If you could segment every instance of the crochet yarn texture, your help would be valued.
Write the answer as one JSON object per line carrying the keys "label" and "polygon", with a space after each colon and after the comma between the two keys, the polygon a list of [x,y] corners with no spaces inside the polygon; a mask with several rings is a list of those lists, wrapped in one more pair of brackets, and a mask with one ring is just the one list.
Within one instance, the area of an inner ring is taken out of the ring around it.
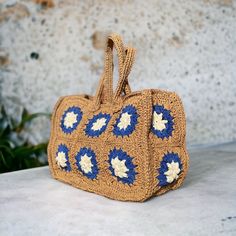
{"label": "crochet yarn texture", "polygon": [[[99,194],[113,199],[125,201],[144,201],[152,197],[177,188],[182,184],[187,174],[189,159],[185,142],[186,129],[183,105],[178,95],[174,93],[156,89],[149,89],[141,91],[131,92],[128,79],[135,57],[135,50],[131,47],[125,47],[120,37],[114,33],[108,36],[105,52],[104,72],[101,77],[95,96],[83,95],[66,96],[59,99],[53,111],[50,139],[48,147],[48,159],[51,172],[54,178],[81,189]],[[117,88],[113,92],[113,51],[114,47],[118,55],[119,78]]]}

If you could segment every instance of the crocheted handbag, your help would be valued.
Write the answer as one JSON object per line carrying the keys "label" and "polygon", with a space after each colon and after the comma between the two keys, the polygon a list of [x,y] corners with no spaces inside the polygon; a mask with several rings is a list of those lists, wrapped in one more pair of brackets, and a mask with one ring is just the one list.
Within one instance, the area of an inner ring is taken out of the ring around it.
{"label": "crocheted handbag", "polygon": [[[188,169],[188,156],[185,143],[185,116],[182,103],[178,95],[172,92],[150,89],[132,93],[127,79],[134,61],[135,51],[132,47],[124,47],[121,38],[117,35],[113,34],[108,37],[105,53],[105,61],[104,72],[102,76],[95,96],[83,95],[61,97],[53,110],[51,133],[48,149],[48,157],[50,169],[54,178],[72,185],[81,189],[100,194],[113,199],[128,201],[143,201],[153,196],[162,194],[169,190],[178,188],[182,184]],[[119,73],[118,85],[114,93],[112,84],[113,64],[113,46],[116,50],[118,55]]]}

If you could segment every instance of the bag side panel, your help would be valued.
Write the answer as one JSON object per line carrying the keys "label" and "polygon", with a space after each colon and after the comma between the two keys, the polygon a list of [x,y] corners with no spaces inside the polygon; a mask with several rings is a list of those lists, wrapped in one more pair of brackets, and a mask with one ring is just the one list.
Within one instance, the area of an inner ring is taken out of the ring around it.
{"label": "bag side panel", "polygon": [[150,130],[149,137],[152,153],[154,173],[153,178],[154,185],[153,186],[153,192],[157,195],[162,194],[169,190],[178,188],[183,182],[187,174],[189,163],[189,158],[187,153],[185,140],[186,132],[186,124],[184,110],[182,103],[179,97],[176,93],[159,90],[152,90],[152,102],[153,108],[152,121],[150,125]]}

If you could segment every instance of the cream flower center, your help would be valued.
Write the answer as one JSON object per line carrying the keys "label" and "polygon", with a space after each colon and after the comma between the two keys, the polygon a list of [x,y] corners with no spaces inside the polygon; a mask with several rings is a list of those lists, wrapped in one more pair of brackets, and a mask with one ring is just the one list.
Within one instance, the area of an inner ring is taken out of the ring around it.
{"label": "cream flower center", "polygon": [[106,118],[100,118],[95,121],[97,122],[94,122],[92,128],[91,129],[95,131],[99,130],[104,126],[106,125]]}
{"label": "cream flower center", "polygon": [[117,126],[121,129],[126,129],[131,123],[131,115],[126,112],[122,114],[120,120],[120,121]]}
{"label": "cream flower center", "polygon": [[63,152],[58,152],[57,157],[56,155],[56,159],[57,165],[62,167],[63,168],[67,166],[66,161],[67,161],[66,156],[67,155]]}
{"label": "cream flower center", "polygon": [[165,129],[166,127],[166,125],[164,125],[168,122],[167,120],[163,120],[163,115],[162,113],[158,114],[157,115],[156,111],[154,111],[153,116],[153,127],[157,130],[161,131]]}
{"label": "cream flower center", "polygon": [[88,154],[86,154],[82,156],[80,161],[79,163],[81,167],[81,168],[86,174],[93,171],[92,170],[93,165],[91,161],[91,158],[93,158],[86,155]]}
{"label": "cream flower center", "polygon": [[122,178],[126,177],[127,178],[128,176],[126,172],[130,170],[126,167],[125,163],[126,161],[127,160],[122,160],[122,161],[118,159],[118,157],[117,157],[113,159],[112,159],[111,163],[112,167],[114,170],[114,174],[119,177]]}
{"label": "cream flower center", "polygon": [[164,174],[166,175],[167,181],[169,183],[171,183],[179,177],[179,175],[180,171],[181,171],[179,167],[179,163],[177,162],[172,161],[171,163],[167,163],[168,171],[167,170]]}
{"label": "cream flower center", "polygon": [[65,117],[64,120],[64,126],[67,128],[73,128],[73,125],[77,122],[77,118],[78,114],[76,114],[72,111],[73,112],[68,112]]}

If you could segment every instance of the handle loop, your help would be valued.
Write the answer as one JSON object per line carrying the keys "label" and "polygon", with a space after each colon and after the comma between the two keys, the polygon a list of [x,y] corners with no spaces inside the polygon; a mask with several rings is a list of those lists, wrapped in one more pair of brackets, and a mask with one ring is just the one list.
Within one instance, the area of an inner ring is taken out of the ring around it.
{"label": "handle loop", "polygon": [[135,57],[136,51],[134,48],[128,47],[126,49],[126,57],[124,63],[123,71],[120,73],[122,73],[118,82],[118,86],[117,86],[113,100],[115,100],[116,101],[121,95],[123,90],[126,94],[131,92],[131,90],[128,81],[128,77],[131,71],[131,69],[133,65]]}
{"label": "handle loop", "polygon": [[[122,42],[121,37],[115,34],[111,34],[113,35],[108,36],[107,45],[105,52],[105,56],[104,71],[101,77],[97,91],[95,97],[94,103],[95,107],[99,108],[101,103],[109,103],[113,104],[121,95],[123,91],[127,94],[131,92],[131,90],[127,78],[131,70],[134,61],[135,53],[135,49],[128,47],[125,49]],[[117,51],[118,59],[118,65],[119,77],[118,84],[116,90],[115,95],[113,95],[113,71],[114,67],[113,62],[113,45]]]}

